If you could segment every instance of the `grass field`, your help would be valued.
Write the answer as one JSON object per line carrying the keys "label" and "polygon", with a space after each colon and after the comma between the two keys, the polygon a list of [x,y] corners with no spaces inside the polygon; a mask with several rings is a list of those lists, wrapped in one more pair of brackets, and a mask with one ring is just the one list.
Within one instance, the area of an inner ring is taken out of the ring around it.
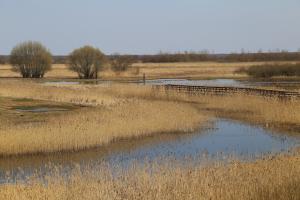
{"label": "grass field", "polygon": [[[235,73],[242,68],[247,68],[251,66],[264,65],[266,64],[266,62],[232,63],[203,62],[196,62],[194,63],[135,63],[132,68],[125,72],[120,74],[116,74],[109,69],[105,68],[103,72],[100,72],[100,77],[103,79],[141,79],[145,72],[146,77],[150,79],[161,78],[224,78],[242,78],[247,75]],[[66,79],[72,79],[77,78],[77,74],[67,69],[66,65],[60,64],[54,64],[52,70],[45,75],[46,78]],[[11,71],[11,65],[0,65],[0,77],[21,77],[18,73]]]}

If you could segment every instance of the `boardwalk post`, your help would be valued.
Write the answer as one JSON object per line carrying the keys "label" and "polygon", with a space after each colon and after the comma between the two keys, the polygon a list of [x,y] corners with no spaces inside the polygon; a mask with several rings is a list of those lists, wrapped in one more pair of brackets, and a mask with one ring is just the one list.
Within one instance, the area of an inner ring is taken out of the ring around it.
{"label": "boardwalk post", "polygon": [[143,82],[145,86],[146,84],[146,76],[144,72],[143,74]]}

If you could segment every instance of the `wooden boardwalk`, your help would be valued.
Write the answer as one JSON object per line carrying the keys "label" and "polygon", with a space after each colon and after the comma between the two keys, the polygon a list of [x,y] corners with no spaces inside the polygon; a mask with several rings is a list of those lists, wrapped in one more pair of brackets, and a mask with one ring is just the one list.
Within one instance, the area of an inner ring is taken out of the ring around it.
{"label": "wooden boardwalk", "polygon": [[165,85],[163,86],[154,86],[159,88],[163,87],[166,91],[174,91],[183,93],[187,93],[193,95],[217,95],[236,94],[255,95],[259,96],[270,97],[286,98],[290,99],[295,98],[299,98],[300,100],[300,93],[298,92],[288,91],[276,90],[260,89],[256,88],[238,87],[224,87],[202,86],[180,85]]}

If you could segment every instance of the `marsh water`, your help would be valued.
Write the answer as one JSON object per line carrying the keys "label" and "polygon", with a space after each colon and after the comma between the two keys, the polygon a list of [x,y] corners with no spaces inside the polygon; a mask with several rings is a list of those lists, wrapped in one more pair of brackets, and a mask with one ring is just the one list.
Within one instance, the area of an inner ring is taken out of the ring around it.
{"label": "marsh water", "polygon": [[206,159],[220,161],[234,157],[235,159],[250,160],[258,158],[262,156],[280,153],[287,153],[294,148],[300,146],[300,138],[295,136],[274,132],[258,127],[234,121],[222,119],[219,119],[212,123],[212,128],[202,129],[195,133],[169,134],[162,134],[135,140],[122,140],[109,145],[86,151],[67,153],[8,158],[4,158],[0,159],[0,182],[4,183],[8,181],[5,177],[10,173],[10,182],[20,181],[33,174],[37,171],[42,172],[43,176],[50,175],[49,162],[53,166],[58,166],[63,175],[71,172],[74,166],[79,166],[82,171],[87,170],[96,172],[103,163],[125,169],[133,163],[143,164],[145,162],[151,162],[167,158],[176,159],[177,162],[195,162],[200,163]]}
{"label": "marsh water", "polygon": [[[152,85],[166,85],[170,84],[181,85],[206,86],[219,87],[269,87],[281,89],[300,89],[300,80],[260,80],[250,79],[246,80],[226,79],[210,79],[204,80],[206,79],[200,80],[178,79],[154,79],[152,80],[146,80],[145,82],[141,80],[139,81],[123,81],[120,83],[130,83]],[[53,85],[71,85],[88,84],[92,84],[107,85],[118,82],[120,81],[99,81],[50,81],[44,82],[44,84]]]}
{"label": "marsh water", "polygon": [[69,111],[67,110],[69,109],[62,108],[56,107],[58,108],[52,107],[48,107],[45,106],[41,107],[31,107],[19,108],[15,109],[15,111],[20,112],[24,112],[39,113],[55,112]]}
{"label": "marsh water", "polygon": [[[213,161],[226,161],[231,158],[243,160],[251,160],[279,153],[288,153],[295,148],[300,147],[300,137],[282,132],[276,132],[249,124],[239,122],[225,119],[217,119],[209,128],[203,129],[193,133],[178,133],[160,134],[146,138],[122,140],[102,147],[76,152],[42,155],[38,155],[4,158],[0,158],[0,183],[22,181],[29,177],[37,172],[43,176],[51,176],[53,169],[59,169],[60,174],[67,175],[73,171],[74,167],[79,167],[81,171],[97,172],[104,163],[113,167],[115,166],[125,170],[134,163],[142,164],[168,159],[174,159],[178,162],[184,164],[194,162],[198,164],[208,160]],[[201,80],[171,79],[158,79],[154,80],[146,80],[145,85],[165,85],[169,84],[188,85],[211,86],[244,87],[268,86],[281,88],[300,88],[300,82],[296,81],[259,81],[245,80],[223,79]],[[19,112],[58,112],[65,111],[65,108],[57,107],[45,107],[25,108],[17,108]],[[74,85],[81,84],[110,84],[114,82],[110,81],[84,82],[76,81],[49,81],[42,84]],[[145,84],[141,81],[133,81],[134,84]]]}
{"label": "marsh water", "polygon": [[[176,79],[158,79],[154,80],[146,80],[145,84],[147,85],[166,85],[170,84],[179,85],[205,86],[216,87],[268,87],[282,89],[287,89],[291,90],[296,89],[300,89],[300,81],[298,80],[260,80],[250,79],[246,80],[226,79],[218,79],[198,80]],[[144,84],[145,83],[140,82],[140,84]]]}

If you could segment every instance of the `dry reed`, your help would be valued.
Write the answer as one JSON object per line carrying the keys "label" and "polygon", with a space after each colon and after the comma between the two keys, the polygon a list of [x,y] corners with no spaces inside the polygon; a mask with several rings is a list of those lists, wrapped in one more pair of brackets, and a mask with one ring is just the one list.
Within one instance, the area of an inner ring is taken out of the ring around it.
{"label": "dry reed", "polygon": [[95,107],[52,118],[43,123],[20,124],[11,126],[4,123],[0,126],[1,143],[0,148],[0,154],[4,155],[71,150],[78,150],[105,144],[119,138],[134,137],[163,132],[189,131],[199,127],[208,117],[203,115],[215,115],[249,121],[269,126],[278,125],[296,126],[300,124],[300,104],[298,100],[285,102],[277,99],[243,95],[227,96],[196,96],[192,97],[187,95],[167,92],[163,90],[154,90],[150,87],[143,87],[135,85],[85,86],[52,86],[33,83],[29,81],[6,81],[0,80],[0,95],[19,98],[30,98],[70,103],[87,104]]}
{"label": "dry reed", "polygon": [[155,101],[154,102],[146,101],[132,101],[117,106],[102,108],[104,107],[87,108],[81,111],[71,112],[71,113],[58,116],[54,116],[45,122],[37,123],[31,123],[15,125],[11,126],[7,125],[2,125],[0,131],[0,155],[4,156],[11,155],[37,153],[56,152],[78,150],[104,145],[118,139],[145,136],[157,133],[168,132],[189,132],[195,130],[207,119],[191,106],[177,103],[171,103]]}
{"label": "dry reed", "polygon": [[20,183],[16,184],[0,186],[0,191],[1,197],[8,200],[17,199],[31,200],[32,199],[91,199],[150,199],[172,200],[193,199],[230,200],[298,200],[300,197],[300,161],[299,152],[294,155],[273,157],[249,163],[232,162],[231,164],[226,165],[218,163],[204,167],[188,167],[184,168],[177,165],[170,161],[164,165],[149,164],[143,167],[134,165],[129,171],[121,173],[117,176],[111,174],[111,170],[105,167],[100,170],[97,176],[93,173],[89,173],[81,174],[78,170],[74,170],[73,176],[67,181],[59,177],[55,177],[48,178],[48,183],[45,185],[33,179],[30,184],[24,184]]}
{"label": "dry reed", "polygon": [[[117,139],[143,136],[160,132],[192,131],[208,119],[205,114],[229,117],[262,123],[281,124],[300,124],[300,104],[298,100],[288,101],[282,101],[277,99],[243,95],[227,96],[190,96],[182,94],[170,93],[163,90],[154,90],[150,87],[144,87],[132,85],[92,86],[51,86],[33,83],[29,81],[0,80],[0,96],[5,96],[19,98],[29,98],[69,103],[85,104],[94,106],[50,118],[46,122],[11,125],[2,120],[0,114],[0,154],[5,155],[44,152],[54,152],[68,150],[77,150],[107,144]],[[47,186],[35,180],[28,184],[8,184],[0,186],[0,196],[4,199],[125,199],[249,199],[285,199],[298,200],[300,196],[300,161],[299,152],[294,155],[279,156],[250,163],[243,163],[235,162],[229,165],[223,165],[219,164],[206,167],[184,168],[178,167],[171,162],[165,166],[154,166],[155,173],[149,172],[149,166],[135,167],[130,171],[118,177],[112,177],[110,169],[103,169],[97,177],[92,174],[81,174],[76,171],[69,182],[57,177],[49,178]]]}

